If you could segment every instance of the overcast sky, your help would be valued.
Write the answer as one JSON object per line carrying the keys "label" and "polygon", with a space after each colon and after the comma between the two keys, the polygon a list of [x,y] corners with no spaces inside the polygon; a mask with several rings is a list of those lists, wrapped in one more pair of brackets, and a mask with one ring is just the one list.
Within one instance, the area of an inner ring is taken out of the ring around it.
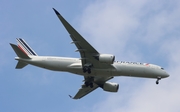
{"label": "overcast sky", "polygon": [[[79,0],[74,1],[68,0],[55,0],[50,2],[47,0],[26,0],[20,1],[0,0],[0,39],[1,37],[0,47],[0,112],[85,112],[159,112],[180,112],[180,38],[180,0],[93,0],[89,1]],[[24,68],[19,70],[15,69],[17,61],[13,59],[16,55],[8,43],[16,43],[15,39],[19,37],[24,38],[29,45],[34,49],[38,55],[62,56],[69,57],[80,57],[78,52],[74,52],[76,49],[75,45],[70,44],[71,40],[68,33],[60,22],[52,9],[53,7],[58,10],[69,23],[93,46],[100,52],[113,54],[116,56],[116,60],[121,61],[145,62],[160,65],[170,74],[169,78],[161,80],[159,85],[156,85],[154,79],[123,77],[114,78],[111,82],[115,82],[121,84],[118,93],[111,93],[105,92],[100,88],[79,100],[71,100],[68,95],[75,95],[82,83],[83,77],[68,73],[50,71],[29,65]]]}

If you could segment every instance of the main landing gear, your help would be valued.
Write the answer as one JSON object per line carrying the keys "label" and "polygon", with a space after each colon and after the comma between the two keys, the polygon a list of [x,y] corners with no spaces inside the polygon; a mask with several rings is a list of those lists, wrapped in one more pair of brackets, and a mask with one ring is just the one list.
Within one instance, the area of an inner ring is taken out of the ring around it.
{"label": "main landing gear", "polygon": [[91,67],[94,65],[90,64],[85,64],[83,68],[83,72],[86,73],[87,71],[89,75],[91,72]]}
{"label": "main landing gear", "polygon": [[90,75],[91,71],[91,68],[89,67],[83,67],[83,71],[84,73],[88,72]]}
{"label": "main landing gear", "polygon": [[161,77],[158,77],[156,83],[157,84],[159,84],[159,80],[161,80]]}
{"label": "main landing gear", "polygon": [[87,87],[93,88],[94,86],[93,87],[94,77],[89,77],[85,80],[84,85]]}
{"label": "main landing gear", "polygon": [[90,88],[91,88],[95,87],[93,86],[93,82],[88,83],[90,82],[85,82],[86,87],[90,86]]}

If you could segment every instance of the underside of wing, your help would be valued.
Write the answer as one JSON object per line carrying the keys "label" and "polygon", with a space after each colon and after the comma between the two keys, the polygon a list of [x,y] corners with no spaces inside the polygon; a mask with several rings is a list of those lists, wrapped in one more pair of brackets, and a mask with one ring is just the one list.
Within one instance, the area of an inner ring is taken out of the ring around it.
{"label": "underside of wing", "polygon": [[53,8],[53,9],[55,12],[57,16],[64,26],[70,35],[71,38],[73,42],[72,43],[76,45],[77,49],[76,51],[78,51],[80,53],[82,62],[82,65],[85,66],[87,65],[88,67],[92,65],[94,66],[92,67],[98,68],[102,68],[107,69],[105,68],[110,68],[112,67],[111,64],[103,63],[101,63],[97,60],[99,59],[98,56],[100,55],[98,51],[89,44],[75,29],[64,19],[58,11]]}
{"label": "underside of wing", "polygon": [[[114,77],[84,77],[85,81],[84,79],[85,82],[81,87],[77,93],[74,97],[70,96],[72,99],[79,99],[85,96],[91,92],[99,87],[103,87],[101,86],[104,85],[105,82],[113,78]],[[91,85],[87,85],[87,83],[89,84]]]}
{"label": "underside of wing", "polygon": [[70,96],[71,98],[75,99],[79,99],[83,97],[91,92],[99,87],[97,84],[93,83],[94,86],[92,88],[89,86],[90,87],[86,87],[86,85],[82,85],[82,86],[74,97]]}

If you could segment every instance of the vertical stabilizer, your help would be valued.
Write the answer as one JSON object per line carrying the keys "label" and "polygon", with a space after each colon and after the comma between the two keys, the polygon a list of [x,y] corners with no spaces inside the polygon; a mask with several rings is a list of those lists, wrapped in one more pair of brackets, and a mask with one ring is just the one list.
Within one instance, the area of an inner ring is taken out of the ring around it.
{"label": "vertical stabilizer", "polygon": [[[30,57],[22,50],[16,45],[10,43],[11,46],[19,58],[30,59]],[[26,66],[27,65],[29,64],[19,61],[18,62],[16,66],[16,69],[20,69]]]}
{"label": "vertical stabilizer", "polygon": [[30,57],[21,49],[16,45],[10,43],[11,46],[17,55],[18,57],[26,59],[30,59]]}
{"label": "vertical stabilizer", "polygon": [[[31,59],[30,56],[36,56],[38,55],[34,52],[36,51],[33,51],[31,47],[25,42],[26,41],[20,38],[17,38],[17,41],[18,45],[12,44],[10,43],[11,46],[17,55],[20,59]],[[28,64],[20,60],[18,60],[18,62],[16,66],[16,69],[20,69],[26,66],[27,64],[28,66]]]}
{"label": "vertical stabilizer", "polygon": [[15,39],[17,40],[18,46],[21,50],[22,50],[28,55],[37,56],[36,52],[26,43],[24,39],[20,38]]}

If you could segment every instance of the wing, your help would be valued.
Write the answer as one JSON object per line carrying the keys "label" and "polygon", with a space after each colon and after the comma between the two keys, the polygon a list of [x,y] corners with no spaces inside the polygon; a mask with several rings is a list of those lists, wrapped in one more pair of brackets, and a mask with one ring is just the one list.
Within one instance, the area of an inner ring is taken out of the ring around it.
{"label": "wing", "polygon": [[97,84],[93,83],[94,87],[93,85],[93,88],[89,87],[87,87],[83,84],[82,86],[74,97],[70,96],[72,99],[79,99],[83,97],[91,92],[99,87]]}
{"label": "wing", "polygon": [[62,23],[70,35],[71,38],[73,42],[71,43],[74,43],[76,45],[77,49],[76,51],[80,52],[81,58],[82,66],[84,66],[84,64],[88,63],[92,63],[93,65],[93,67],[98,68],[104,68],[104,69],[112,67],[112,66],[108,64],[100,63],[95,57],[99,55],[99,52],[88,43],[74,28],[64,19],[58,11],[53,8],[53,9],[58,17],[59,19]]}
{"label": "wing", "polygon": [[[85,84],[83,84],[77,93],[74,97],[70,96],[72,99],[79,99],[85,96],[91,92],[99,87],[100,87],[107,81],[113,78],[114,77],[95,77],[93,84],[93,87],[92,88],[88,86],[87,88]],[[85,82],[88,78],[89,77],[85,77]]]}
{"label": "wing", "polygon": [[[77,48],[76,52],[77,50],[80,53],[82,62],[82,66],[86,65],[84,64],[89,64],[89,63],[93,65],[93,67],[97,68],[101,68],[106,69],[113,68],[113,66],[111,64],[101,63],[97,60],[97,56],[99,56],[99,52],[88,43],[73,27],[64,19],[58,11],[53,8],[57,16],[64,26],[70,35],[71,38],[74,44],[75,44]],[[93,85],[93,87],[87,86],[84,83],[82,86],[74,97],[70,96],[71,98],[75,99],[79,99],[88,94],[99,87],[103,87],[101,86],[108,80],[112,79],[114,77],[84,77],[85,80],[83,81],[94,84]],[[90,79],[94,78],[93,79],[93,80]]]}

